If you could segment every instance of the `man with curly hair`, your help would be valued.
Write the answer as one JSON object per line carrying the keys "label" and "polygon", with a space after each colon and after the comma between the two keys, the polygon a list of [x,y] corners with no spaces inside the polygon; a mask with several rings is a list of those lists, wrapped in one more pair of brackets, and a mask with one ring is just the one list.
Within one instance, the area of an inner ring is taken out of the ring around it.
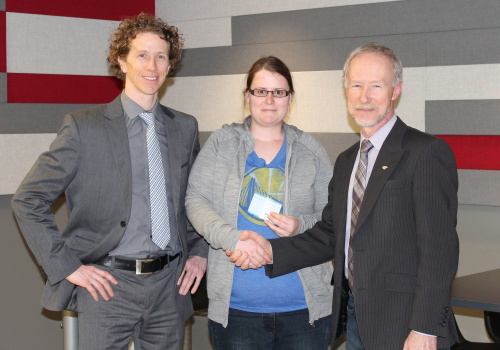
{"label": "man with curly hair", "polygon": [[[193,117],[159,104],[158,92],[181,57],[182,39],[176,28],[151,15],[141,14],[135,18],[124,20],[111,35],[108,62],[125,84],[123,92],[111,103],[68,114],[49,151],[42,153],[12,199],[12,207],[24,237],[47,278],[46,286],[42,299],[42,306],[50,310],[77,309],[79,316],[79,349],[126,349],[133,337],[136,349],[183,349],[184,323],[193,311],[189,292],[195,292],[205,271],[208,246],[187,221],[184,204],[188,175],[199,149],[197,121]],[[58,230],[50,205],[65,192],[70,220],[62,233]]]}

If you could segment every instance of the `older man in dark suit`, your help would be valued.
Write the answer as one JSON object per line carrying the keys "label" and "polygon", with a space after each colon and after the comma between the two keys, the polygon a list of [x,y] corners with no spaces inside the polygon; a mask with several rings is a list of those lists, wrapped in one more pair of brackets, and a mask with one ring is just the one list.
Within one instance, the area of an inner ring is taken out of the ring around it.
{"label": "older man in dark suit", "polygon": [[[349,112],[361,129],[361,141],[338,156],[329,188],[329,201],[323,212],[323,217],[313,228],[295,237],[271,240],[273,264],[266,267],[268,275],[273,277],[335,258],[333,316],[333,330],[342,329],[345,322],[347,327],[347,346],[349,350],[427,349],[448,348],[458,340],[451,305],[451,286],[458,264],[458,239],[456,231],[457,199],[458,180],[454,156],[448,145],[442,140],[409,127],[395,115],[394,104],[402,90],[402,64],[390,48],[374,43],[353,50],[344,67],[344,79]],[[235,253],[231,259],[240,265],[254,267],[262,263],[262,255],[259,259]],[[249,238],[257,240],[265,249],[269,249],[269,243],[252,233]],[[279,227],[281,223],[274,214],[272,221]]]}
{"label": "older man in dark suit", "polygon": [[[124,91],[112,103],[68,114],[50,150],[41,155],[18,189],[12,200],[12,206],[20,227],[29,246],[47,277],[41,305],[50,310],[77,309],[79,316],[79,349],[127,349],[132,337],[137,349],[183,349],[184,321],[194,312],[188,291],[195,292],[205,271],[208,246],[187,221],[184,205],[188,174],[199,150],[197,122],[193,117],[158,104],[158,91],[181,56],[182,41],[177,29],[150,15],[142,14],[135,18],[124,20],[112,34],[108,60],[118,76],[125,81]],[[57,228],[50,205],[65,191],[70,221],[62,234]]]}

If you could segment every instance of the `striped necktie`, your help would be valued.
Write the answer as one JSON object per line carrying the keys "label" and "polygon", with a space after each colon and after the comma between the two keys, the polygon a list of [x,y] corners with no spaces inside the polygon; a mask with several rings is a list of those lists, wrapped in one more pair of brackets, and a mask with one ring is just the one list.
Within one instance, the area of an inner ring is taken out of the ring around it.
{"label": "striped necktie", "polygon": [[154,243],[162,249],[166,247],[170,239],[170,232],[168,208],[165,182],[164,169],[160,151],[159,143],[155,128],[155,119],[154,114],[148,112],[144,112],[139,115],[147,124],[147,132],[146,136],[147,146],[149,177],[150,211],[151,217],[152,239]]}
{"label": "striped necktie", "polygon": [[354,282],[353,273],[353,252],[351,244],[355,231],[364,194],[366,180],[368,160],[368,153],[373,147],[373,146],[368,138],[362,141],[358,166],[355,176],[353,187],[352,196],[351,226],[350,233],[350,238],[348,252],[348,280],[351,291],[353,292],[353,286]]}

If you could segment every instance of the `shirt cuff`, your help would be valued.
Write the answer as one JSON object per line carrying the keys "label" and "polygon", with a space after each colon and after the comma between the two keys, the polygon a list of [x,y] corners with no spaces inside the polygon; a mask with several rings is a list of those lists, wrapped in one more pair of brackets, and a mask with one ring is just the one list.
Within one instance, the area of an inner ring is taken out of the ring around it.
{"label": "shirt cuff", "polygon": [[437,336],[424,333],[413,330],[412,329],[413,332],[427,336],[433,337],[437,337]]}

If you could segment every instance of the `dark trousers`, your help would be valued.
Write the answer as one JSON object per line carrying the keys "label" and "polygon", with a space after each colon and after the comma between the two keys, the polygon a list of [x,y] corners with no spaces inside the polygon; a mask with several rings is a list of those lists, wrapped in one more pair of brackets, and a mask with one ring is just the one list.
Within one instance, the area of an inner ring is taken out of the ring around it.
{"label": "dark trousers", "polygon": [[135,350],[162,350],[169,349],[182,350],[183,346],[185,324],[177,311],[175,298],[176,288],[176,272],[180,258],[177,260],[165,268],[150,275],[137,275],[132,271],[127,271],[96,265],[94,266],[108,271],[117,279],[118,285],[112,285],[115,296],[108,301],[104,301],[101,296],[97,303],[86,289],[78,287],[77,303],[79,323],[79,350],[120,349],[127,349],[132,337],[134,341]]}

